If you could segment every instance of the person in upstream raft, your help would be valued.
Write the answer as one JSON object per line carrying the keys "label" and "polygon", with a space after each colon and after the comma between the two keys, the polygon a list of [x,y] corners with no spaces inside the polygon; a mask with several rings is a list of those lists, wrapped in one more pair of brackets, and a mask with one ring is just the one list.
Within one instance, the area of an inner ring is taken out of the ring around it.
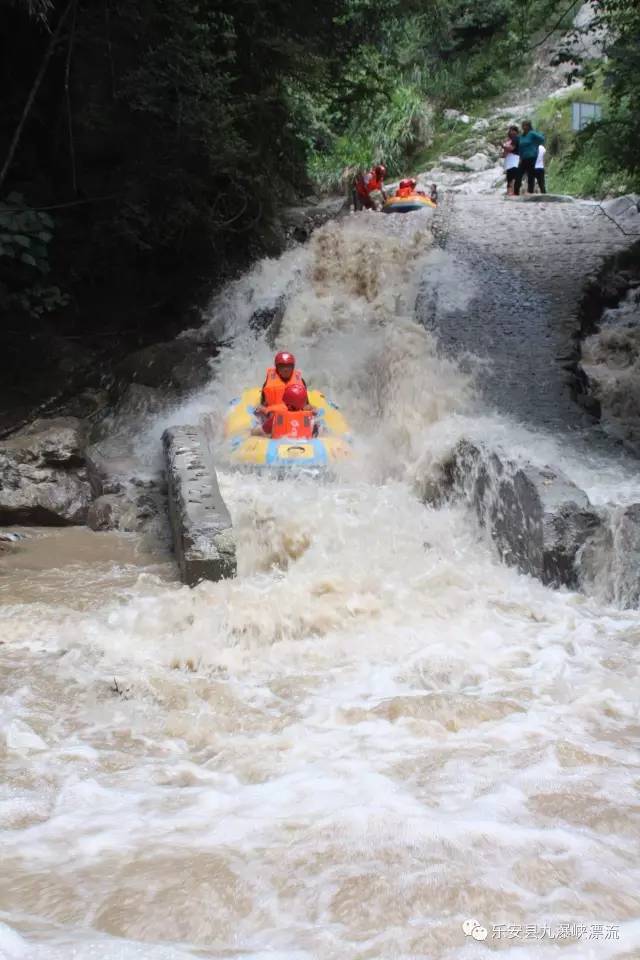
{"label": "person in upstream raft", "polygon": [[376,210],[381,207],[380,196],[383,203],[386,199],[386,194],[384,188],[384,179],[386,175],[386,167],[382,164],[378,164],[366,173],[357,173],[354,184],[354,206],[357,211],[364,208]]}
{"label": "person in upstream raft", "polygon": [[306,385],[301,373],[297,368],[295,356],[287,351],[280,351],[275,356],[273,366],[267,369],[261,393],[260,403],[255,409],[255,414],[260,417],[266,416],[270,412],[270,408],[282,402],[285,390],[289,384],[297,383],[303,385],[306,392]]}
{"label": "person in upstream raft", "polygon": [[416,192],[417,188],[417,180],[414,178],[407,178],[400,181],[398,187],[395,192],[395,197],[400,198],[405,198],[410,196]]}
{"label": "person in upstream raft", "polygon": [[516,179],[518,174],[519,160],[519,129],[515,124],[509,127],[506,140],[502,144],[502,150],[503,162],[506,178],[506,192],[507,196],[513,196],[514,194]]}
{"label": "person in upstream raft", "polygon": [[295,382],[288,385],[284,392],[282,401],[271,408],[261,425],[252,430],[252,436],[265,436],[275,439],[285,438],[299,440],[309,440],[318,435],[318,426],[315,415],[317,410],[308,403],[307,390],[303,383]]}
{"label": "person in upstream raft", "polygon": [[520,195],[523,178],[527,175],[527,193],[533,194],[535,187],[535,167],[539,146],[545,143],[545,135],[533,129],[530,120],[524,120],[522,124],[522,133],[520,134],[518,146],[520,159],[515,184],[515,195]]}

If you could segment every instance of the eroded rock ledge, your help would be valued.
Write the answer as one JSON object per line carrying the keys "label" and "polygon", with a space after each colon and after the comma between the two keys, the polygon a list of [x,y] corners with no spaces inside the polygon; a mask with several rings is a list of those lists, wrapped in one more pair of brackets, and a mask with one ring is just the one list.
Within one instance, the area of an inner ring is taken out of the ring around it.
{"label": "eroded rock ledge", "polygon": [[594,508],[585,493],[557,469],[512,461],[500,452],[462,439],[442,466],[438,480],[426,484],[424,498],[436,505],[447,499],[464,499],[472,506],[481,525],[488,530],[503,562],[537,578],[547,585],[578,588],[604,602],[635,609],[640,603],[640,504]]}
{"label": "eroded rock ledge", "polygon": [[[571,367],[574,398],[602,423],[605,429],[635,455],[640,456],[640,242],[611,259],[587,285],[580,309],[580,323],[576,361]],[[636,217],[640,236],[640,217]]]}

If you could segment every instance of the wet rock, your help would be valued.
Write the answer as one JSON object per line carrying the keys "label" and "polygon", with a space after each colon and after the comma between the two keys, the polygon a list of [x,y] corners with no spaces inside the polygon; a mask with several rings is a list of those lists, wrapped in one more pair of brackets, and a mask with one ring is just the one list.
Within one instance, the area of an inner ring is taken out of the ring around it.
{"label": "wet rock", "polygon": [[160,411],[166,403],[166,395],[159,389],[136,383],[132,383],[127,386],[110,412],[110,418],[115,421],[120,422],[136,420],[152,415]]}
{"label": "wet rock", "polygon": [[217,349],[194,341],[185,337],[171,341],[154,344],[134,352],[122,360],[115,368],[115,375],[126,382],[153,388],[171,387],[184,391],[195,389],[205,384],[210,377],[209,360],[217,354]]}
{"label": "wet rock", "polygon": [[59,466],[72,466],[84,463],[84,452],[86,441],[86,426],[82,420],[72,417],[37,419],[23,429],[12,435],[0,445],[4,454],[11,454],[17,462],[39,462],[43,464]]}
{"label": "wet rock", "polygon": [[473,506],[481,524],[487,527],[504,562],[553,586],[565,585],[575,587],[579,579],[576,558],[580,549],[599,526],[600,519],[584,492],[559,471],[549,467],[539,468],[530,463],[513,463],[502,454],[462,440],[443,469],[443,488],[466,498]]}
{"label": "wet rock", "polygon": [[92,493],[85,467],[85,452],[86,432],[84,423],[77,418],[39,419],[0,444],[0,522],[11,523],[53,525],[81,524],[85,522]]}
{"label": "wet rock", "polygon": [[334,219],[349,210],[349,200],[344,197],[329,197],[324,199],[308,198],[308,202],[303,205],[287,207],[280,212],[280,219],[286,238],[298,243],[303,243],[310,237],[312,232],[320,226],[332,219]]}
{"label": "wet rock", "polygon": [[249,321],[249,327],[258,333],[266,332],[268,329],[272,336],[277,336],[284,314],[286,307],[286,300],[284,296],[280,296],[272,306],[260,308],[254,311]]}
{"label": "wet rock", "polygon": [[125,497],[114,494],[107,494],[98,497],[89,507],[87,519],[87,525],[94,531],[118,530],[127,531],[135,531],[138,527],[134,510],[131,503]]}
{"label": "wet rock", "polygon": [[640,291],[632,288],[617,309],[604,310],[600,330],[586,339],[582,345],[582,354],[579,366],[584,393],[581,398],[583,403],[587,400],[598,405],[598,412],[609,433],[621,439],[629,449],[640,455]]}
{"label": "wet rock", "polygon": [[156,482],[149,482],[143,490],[136,489],[136,480],[117,484],[118,489],[114,492],[106,493],[95,499],[88,510],[87,525],[95,531],[114,530],[125,532],[140,532],[146,529],[151,521],[158,516],[161,508],[166,506],[166,498]]}
{"label": "wet rock", "polygon": [[109,391],[101,388],[86,388],[64,403],[64,415],[81,418],[90,418],[108,408],[110,401]]}
{"label": "wet rock", "polygon": [[178,426],[167,429],[163,435],[163,440],[168,488],[169,515],[176,557],[184,584],[194,585],[205,579],[214,581],[234,576],[236,571],[235,546],[230,516],[219,490],[215,470],[204,431],[194,426]]}
{"label": "wet rock", "polygon": [[21,533],[17,533],[0,530],[0,555],[3,553],[10,552],[18,548],[19,544],[26,539],[26,535]]}
{"label": "wet rock", "polygon": [[610,508],[606,511],[601,525],[592,537],[586,543],[579,556],[579,574],[582,586],[605,603],[613,603],[624,608],[637,608],[640,604],[640,502],[626,507]]}
{"label": "wet rock", "polygon": [[640,455],[640,245],[636,245],[614,258],[597,277],[591,278],[586,287],[580,309],[579,342],[572,368],[571,386],[574,399],[601,421],[606,431],[620,441],[636,455]]}

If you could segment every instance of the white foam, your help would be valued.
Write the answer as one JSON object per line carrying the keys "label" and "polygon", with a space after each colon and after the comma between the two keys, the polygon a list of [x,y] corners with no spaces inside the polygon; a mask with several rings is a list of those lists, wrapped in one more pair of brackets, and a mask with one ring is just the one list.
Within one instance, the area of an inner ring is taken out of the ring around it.
{"label": "white foam", "polygon": [[[470,376],[439,356],[434,339],[412,321],[415,295],[433,256],[423,218],[358,217],[322,229],[307,247],[257,268],[212,305],[212,314],[235,339],[219,356],[211,384],[176,409],[155,418],[137,444],[138,464],[156,470],[159,438],[167,422],[190,422],[209,409],[220,412],[245,384],[256,383],[273,350],[243,330],[252,311],[284,293],[289,298],[277,346],[294,349],[307,379],[339,400],[357,435],[354,462],[333,482],[269,479],[221,469],[220,482],[237,530],[239,574],[235,580],[188,589],[143,572],[135,586],[117,586],[108,602],[79,607],[71,590],[35,603],[20,598],[0,611],[9,685],[0,706],[12,748],[0,760],[7,785],[0,901],[26,939],[5,940],[37,959],[170,960],[201,955],[249,959],[479,957],[491,949],[465,937],[463,919],[528,923],[578,918],[620,923],[620,944],[598,944],[599,956],[621,956],[638,946],[633,917],[640,887],[634,807],[637,776],[637,617],[566,590],[554,591],[497,563],[492,547],[464,507],[424,508],[415,495],[421,481],[461,436],[499,441],[509,450],[554,462],[559,445],[479,406]],[[597,500],[634,484],[564,451],[562,464]],[[502,951],[520,959],[552,955],[553,945],[521,943]]]}

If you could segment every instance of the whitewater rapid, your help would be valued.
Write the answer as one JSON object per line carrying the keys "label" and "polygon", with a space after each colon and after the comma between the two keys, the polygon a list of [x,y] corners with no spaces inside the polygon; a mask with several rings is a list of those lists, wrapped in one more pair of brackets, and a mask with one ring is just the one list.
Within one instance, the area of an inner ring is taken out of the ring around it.
{"label": "whitewater rapid", "polygon": [[206,957],[239,960],[467,960],[490,957],[630,960],[640,955],[638,616],[567,590],[554,591],[499,564],[491,544],[463,504],[426,507],[419,497],[426,481],[461,436],[493,440],[512,453],[560,465],[597,503],[638,501],[639,480],[599,455],[587,460],[569,445],[497,415],[478,399],[481,361],[445,359],[414,315],[418,290],[437,282],[440,308],[464,306],[478,280],[433,246],[428,217],[385,218],[365,213],[319,230],[308,244],[257,266],[213,301],[206,326],[228,342],[213,364],[211,381],[200,393],[133,427],[125,442],[135,475],[157,475],[161,432],[170,423],[193,423],[259,379],[274,346],[248,329],[252,314],[287,302],[275,344],[294,351],[306,379],[339,402],[357,437],[353,461],[330,483],[307,477],[282,481],[234,473],[221,458],[219,479],[238,537],[238,578],[191,589],[181,586],[163,548],[112,534],[39,532],[26,560],[14,567],[2,560],[0,627],[0,959],[169,960]]}

